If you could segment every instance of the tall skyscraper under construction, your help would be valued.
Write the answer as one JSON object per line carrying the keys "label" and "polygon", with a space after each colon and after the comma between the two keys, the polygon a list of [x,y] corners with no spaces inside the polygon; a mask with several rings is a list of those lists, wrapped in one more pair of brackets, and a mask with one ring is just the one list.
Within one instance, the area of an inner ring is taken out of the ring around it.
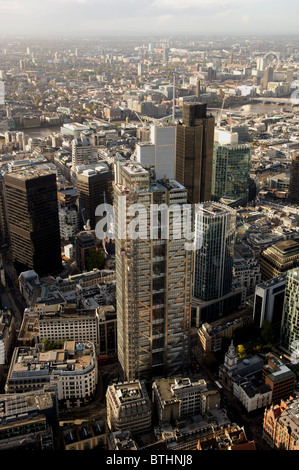
{"label": "tall skyscraper under construction", "polygon": [[284,304],[281,333],[281,345],[296,356],[295,359],[298,361],[299,354],[299,329],[298,325],[299,313],[299,268],[288,270],[287,274]]}
{"label": "tall skyscraper under construction", "polygon": [[182,112],[182,122],[177,123],[176,134],[176,150],[175,173],[175,179],[187,188],[187,201],[192,204],[211,200],[213,161],[214,134],[215,118],[211,115],[207,115],[207,105],[202,103],[189,103],[183,105]]}
{"label": "tall skyscraper under construction", "polygon": [[56,175],[42,170],[25,170],[21,172],[5,174],[4,179],[7,216],[10,241],[13,261],[17,270],[21,271],[33,269],[40,275],[52,274],[58,272],[61,268],[61,256],[59,223],[56,180]]}
{"label": "tall skyscraper under construction", "polygon": [[[159,181],[151,180],[150,173],[138,164],[119,162],[116,174],[116,182],[114,187],[115,231],[116,287],[118,334],[118,357],[121,369],[121,374],[125,380],[131,380],[162,376],[170,376],[183,373],[184,369],[188,362],[191,292],[192,251],[185,249],[186,238],[174,238],[175,223],[178,213],[170,213],[168,222],[163,219],[162,212],[158,213],[158,217],[151,221],[151,208],[153,204],[170,206],[175,205],[180,208],[187,202],[186,189],[178,182],[165,178]],[[139,204],[146,209],[137,239],[129,231],[134,220],[130,212],[132,204]],[[169,234],[162,233],[166,226],[169,230]]]}

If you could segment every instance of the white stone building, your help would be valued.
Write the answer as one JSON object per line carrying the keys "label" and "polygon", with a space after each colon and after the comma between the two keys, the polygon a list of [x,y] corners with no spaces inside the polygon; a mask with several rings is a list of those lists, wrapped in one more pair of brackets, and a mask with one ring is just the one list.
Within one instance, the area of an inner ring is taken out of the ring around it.
{"label": "white stone building", "polygon": [[81,343],[74,341],[66,341],[62,349],[46,351],[41,346],[29,347],[21,347],[15,348],[12,359],[5,387],[5,393],[23,393],[38,389],[47,384],[56,385],[58,400],[67,407],[80,406],[88,403],[94,396],[98,380],[98,370],[94,344],[90,342]]}

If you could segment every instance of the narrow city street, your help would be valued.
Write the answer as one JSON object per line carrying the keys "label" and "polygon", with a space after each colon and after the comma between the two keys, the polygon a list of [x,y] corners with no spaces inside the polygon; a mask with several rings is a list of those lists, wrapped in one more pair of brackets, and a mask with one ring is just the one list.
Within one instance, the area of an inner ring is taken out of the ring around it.
{"label": "narrow city street", "polygon": [[[231,422],[236,424],[244,428],[246,436],[249,441],[254,441],[257,448],[257,450],[272,450],[262,438],[262,432],[263,424],[264,408],[250,413],[248,413],[242,405],[237,401],[232,392],[223,387],[220,392],[221,396],[221,407],[227,411],[227,415]],[[200,370],[214,383],[218,378],[202,363],[200,363]]]}
{"label": "narrow city street", "polygon": [[262,438],[264,408],[248,413],[245,409],[236,399],[231,392],[224,388],[222,390],[222,403],[227,412],[229,419],[245,429],[246,436],[249,441],[254,441],[256,446],[257,450],[272,450]]}
{"label": "narrow city street", "polygon": [[87,405],[80,407],[74,407],[67,409],[61,409],[59,413],[59,417],[60,421],[88,420],[96,419],[101,418],[106,418],[106,401],[105,396],[107,388],[111,380],[116,377],[116,371],[117,367],[116,364],[110,364],[99,368],[98,373],[98,382],[96,392],[94,397],[91,402]]}

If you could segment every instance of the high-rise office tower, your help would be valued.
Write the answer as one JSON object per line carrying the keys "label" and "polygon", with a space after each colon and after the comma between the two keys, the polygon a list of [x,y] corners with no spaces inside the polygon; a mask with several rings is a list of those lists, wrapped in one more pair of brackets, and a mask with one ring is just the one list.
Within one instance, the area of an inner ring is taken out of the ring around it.
{"label": "high-rise office tower", "polygon": [[77,166],[82,165],[93,163],[97,160],[96,159],[93,154],[92,142],[91,138],[82,134],[81,137],[78,137],[72,140],[72,169],[75,170]]}
{"label": "high-rise office tower", "polygon": [[200,79],[198,78],[196,82],[196,96],[198,100],[200,97],[201,89],[200,85],[201,87]]}
{"label": "high-rise office tower", "polygon": [[299,268],[291,269],[287,274],[283,314],[282,322],[281,335],[281,345],[286,348],[289,352],[294,353],[299,355],[299,285]]}
{"label": "high-rise office tower", "polygon": [[282,317],[286,282],[286,274],[285,274],[257,284],[255,290],[253,316],[254,324],[259,327],[262,328],[265,319],[266,320],[273,324],[272,325],[280,330]]}
{"label": "high-rise office tower", "polygon": [[190,103],[183,105],[182,114],[182,123],[178,123],[176,130],[176,151],[175,174],[175,179],[187,189],[187,196],[188,202],[192,204],[211,200],[213,157],[214,134],[215,118],[211,115],[207,115],[207,105],[202,103]]}
{"label": "high-rise office tower", "polygon": [[155,168],[156,179],[163,179],[164,177],[174,179],[175,157],[175,140],[176,130],[175,126],[162,124],[156,125],[154,124],[150,126],[150,141],[146,142],[138,142],[136,146],[136,158],[139,164],[146,169]]}
{"label": "high-rise office tower", "polygon": [[257,70],[260,71],[264,71],[264,59],[263,57],[259,57],[258,59],[257,57]]}
{"label": "high-rise office tower", "polygon": [[217,71],[213,67],[209,67],[208,70],[208,80],[211,81],[216,80],[217,76]]}
{"label": "high-rise office tower", "polygon": [[299,153],[293,155],[292,160],[290,172],[289,194],[289,201],[292,203],[298,204],[299,202]]}
{"label": "high-rise office tower", "polygon": [[[161,213],[152,221],[151,212],[152,204],[171,206],[176,204],[180,207],[186,203],[186,189],[174,180],[151,181],[149,172],[137,164],[118,162],[114,189],[115,230],[116,284],[118,347],[118,357],[122,375],[124,380],[131,380],[162,376],[169,376],[182,373],[188,361],[190,316],[191,310],[191,293],[192,251],[185,249],[186,237],[175,238],[175,222],[177,214],[169,212],[169,223],[165,222]],[[141,205],[145,210],[138,237],[134,237],[130,231],[135,218],[130,211],[133,203]],[[162,231],[166,226],[169,230],[169,235]]]}
{"label": "high-rise office tower", "polygon": [[222,204],[214,202],[205,202],[202,208],[199,212],[195,212],[195,235],[198,247],[194,255],[194,284],[193,286],[194,296],[204,301],[220,298],[231,291],[232,283],[234,247],[236,224],[236,211]]}
{"label": "high-rise office tower", "polygon": [[248,203],[248,198],[250,179],[251,146],[246,145],[240,145],[232,144],[230,145],[216,145],[214,149],[213,176],[213,188],[212,190],[213,198],[217,201],[224,197],[227,197],[237,199],[242,199],[244,204]]}
{"label": "high-rise office tower", "polygon": [[8,241],[8,230],[7,221],[6,204],[5,200],[4,183],[4,179],[2,173],[0,176],[0,244],[3,245],[7,243]]}
{"label": "high-rise office tower", "polygon": [[84,225],[89,221],[90,229],[94,231],[97,222],[96,209],[99,205],[105,203],[112,204],[113,193],[112,184],[113,181],[112,172],[106,164],[101,161],[93,167],[85,170],[81,173],[77,173],[77,187],[80,209]]}
{"label": "high-rise office tower", "polygon": [[162,58],[163,62],[168,62],[169,60],[169,49],[166,45],[164,48],[163,46],[163,56]]}
{"label": "high-rise office tower", "polygon": [[9,234],[13,261],[15,266],[18,271],[34,270],[40,275],[44,275],[58,272],[61,268],[61,256],[59,223],[56,180],[56,175],[42,170],[25,170],[22,172],[5,174],[4,178],[7,215]]}
{"label": "high-rise office tower", "polygon": [[143,74],[144,70],[143,63],[139,63],[137,67],[138,72],[138,76],[141,76]]}
{"label": "high-rise office tower", "polygon": [[274,73],[273,68],[271,67],[269,67],[265,69],[263,77],[263,88],[266,89],[267,89],[268,85],[268,83],[273,81]]}

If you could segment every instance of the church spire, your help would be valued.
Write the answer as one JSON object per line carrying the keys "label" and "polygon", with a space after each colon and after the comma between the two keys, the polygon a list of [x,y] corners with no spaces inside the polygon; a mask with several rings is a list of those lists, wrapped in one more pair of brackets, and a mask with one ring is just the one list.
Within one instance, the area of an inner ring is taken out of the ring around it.
{"label": "church spire", "polygon": [[237,358],[236,349],[233,343],[233,340],[231,340],[231,343],[226,354],[225,355],[224,365],[228,373],[230,374],[234,373],[237,369]]}

